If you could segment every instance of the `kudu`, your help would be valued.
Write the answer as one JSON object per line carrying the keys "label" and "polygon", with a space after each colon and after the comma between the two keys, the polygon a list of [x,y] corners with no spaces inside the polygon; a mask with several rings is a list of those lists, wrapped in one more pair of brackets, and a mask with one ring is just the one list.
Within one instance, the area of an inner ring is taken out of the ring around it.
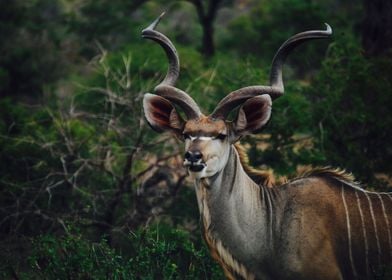
{"label": "kudu", "polygon": [[[159,132],[169,131],[185,142],[185,156],[184,165],[195,182],[195,189],[202,222],[203,235],[212,255],[221,265],[227,279],[371,279],[391,263],[392,257],[391,227],[392,223],[392,194],[371,192],[362,189],[351,176],[341,171],[327,168],[314,169],[299,177],[278,186],[269,186],[268,176],[258,175],[248,167],[244,154],[236,143],[242,136],[256,132],[266,124],[271,114],[272,100],[284,95],[282,68],[287,55],[298,45],[309,40],[329,37],[333,33],[329,26],[323,31],[307,31],[292,36],[277,51],[271,66],[270,86],[249,86],[234,91],[221,100],[211,115],[203,115],[197,104],[188,94],[174,86],[179,75],[179,60],[175,47],[169,39],[155,29],[159,22],[161,16],[142,32],[142,36],[161,44],[169,60],[169,67],[165,79],[154,89],[155,94],[145,93],[143,103],[145,116],[150,126]],[[236,118],[232,122],[227,120],[229,113],[239,106]],[[175,106],[183,111],[187,120],[182,119]]]}

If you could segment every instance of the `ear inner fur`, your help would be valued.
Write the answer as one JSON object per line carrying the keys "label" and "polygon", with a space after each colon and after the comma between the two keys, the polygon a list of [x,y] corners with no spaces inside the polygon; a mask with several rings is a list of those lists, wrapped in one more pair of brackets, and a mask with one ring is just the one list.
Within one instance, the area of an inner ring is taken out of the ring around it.
{"label": "ear inner fur", "polygon": [[264,126],[268,121],[270,119],[272,102],[269,95],[260,95],[247,100],[241,107],[238,113],[237,118],[235,124],[235,131],[241,135],[252,133],[258,130]]}
{"label": "ear inner fur", "polygon": [[156,95],[148,93],[144,95],[143,104],[146,119],[150,126],[154,129],[159,132],[167,131],[178,132],[182,127],[183,121],[176,111],[174,107],[171,102],[164,98]]}

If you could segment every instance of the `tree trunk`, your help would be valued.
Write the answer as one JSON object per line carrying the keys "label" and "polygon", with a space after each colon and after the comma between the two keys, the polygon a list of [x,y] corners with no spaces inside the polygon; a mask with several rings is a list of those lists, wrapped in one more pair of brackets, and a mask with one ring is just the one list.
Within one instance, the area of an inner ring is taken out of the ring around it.
{"label": "tree trunk", "polygon": [[205,19],[202,23],[203,34],[202,45],[202,52],[206,57],[210,57],[214,55],[215,51],[215,48],[213,38],[214,29],[213,28],[213,20],[209,19]]}
{"label": "tree trunk", "polygon": [[392,1],[388,0],[364,0],[364,10],[365,16],[362,25],[362,45],[364,49],[366,54],[370,56],[376,56],[384,54],[390,49],[392,48]]}
{"label": "tree trunk", "polygon": [[[215,51],[215,47],[213,37],[214,32],[214,28],[213,24],[215,20],[219,6],[222,0],[210,0],[206,1],[200,0],[189,0],[196,8],[200,24],[201,24],[203,32],[202,42],[202,46],[201,51],[206,57],[210,57],[214,55]],[[205,5],[208,4],[208,7]]]}

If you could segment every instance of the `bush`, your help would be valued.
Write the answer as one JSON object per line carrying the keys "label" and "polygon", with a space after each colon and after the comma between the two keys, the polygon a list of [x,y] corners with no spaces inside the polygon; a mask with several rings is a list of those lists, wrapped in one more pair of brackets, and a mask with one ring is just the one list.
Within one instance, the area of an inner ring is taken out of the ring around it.
{"label": "bush", "polygon": [[[21,233],[30,236],[49,231],[64,230],[60,220],[95,227],[95,234],[109,233],[116,227],[122,228],[124,224],[133,229],[148,220],[154,208],[163,208],[170,204],[178,189],[176,180],[182,180],[175,164],[165,170],[166,177],[159,178],[154,185],[147,185],[145,181],[157,174],[162,174],[160,162],[175,157],[178,146],[173,139],[166,141],[159,139],[146,125],[142,117],[141,103],[144,83],[130,75],[130,58],[120,55],[109,58],[104,55],[100,59],[96,69],[97,73],[74,94],[45,107],[35,110],[22,105],[15,105],[9,100],[1,101],[0,139],[1,147],[0,161],[1,183],[4,187],[0,189],[0,220],[2,221],[0,234],[16,234]],[[148,188],[148,193],[156,198],[153,204],[146,195]],[[157,142],[165,142],[164,145],[153,145]]]}
{"label": "bush", "polygon": [[44,87],[52,86],[67,73],[70,58],[65,56],[63,51],[60,48],[66,31],[63,25],[64,15],[59,1],[37,0],[33,1],[13,1],[6,4],[6,1],[2,1],[3,7],[0,12],[0,33],[7,39],[0,42],[0,52],[5,55],[0,56],[0,97],[10,96],[16,98],[22,96],[29,97],[28,101],[35,100],[43,96]]}
{"label": "bush", "polygon": [[383,57],[373,58],[365,58],[358,42],[352,37],[344,35],[336,38],[336,42],[332,45],[323,66],[312,87],[308,89],[308,95],[314,104],[311,108],[314,132],[318,137],[318,146],[324,154],[328,164],[340,166],[344,162],[344,167],[358,175],[359,179],[374,183],[374,173],[384,173],[389,174],[392,169],[392,151],[390,143],[392,136],[391,128],[392,118],[390,111],[392,104],[392,97],[390,93],[392,86],[390,75],[392,71],[392,66],[388,59]]}
{"label": "bush", "polygon": [[316,144],[315,137],[312,132],[311,101],[303,94],[307,86],[296,82],[287,82],[285,88],[285,94],[273,103],[271,120],[260,134],[250,136],[241,141],[249,145],[249,158],[252,165],[262,168],[271,168],[276,174],[287,176],[295,173],[299,167],[312,165],[314,166],[323,165],[325,158]]}
{"label": "bush", "polygon": [[223,279],[223,276],[217,264],[213,263],[204,245],[196,244],[190,240],[190,235],[185,231],[168,227],[164,225],[156,225],[149,228],[141,229],[131,234],[127,240],[131,245],[131,249],[126,252],[117,252],[108,246],[105,240],[96,243],[86,240],[80,235],[71,235],[60,237],[45,235],[35,240],[33,250],[29,260],[33,274],[24,274],[22,279],[29,279],[37,277],[47,279]]}
{"label": "bush", "polygon": [[[331,24],[328,14],[325,4],[319,1],[299,0],[280,0],[268,2],[258,2],[249,13],[236,17],[230,24],[230,28],[232,36],[225,41],[223,45],[241,53],[250,53],[258,57],[268,65],[281,44],[291,36],[302,31],[318,29],[324,29],[323,23],[327,22]],[[290,56],[289,60],[299,73],[310,73],[310,70],[319,68],[320,62],[320,58],[325,51],[325,46],[330,42],[320,42],[316,43],[310,43],[298,48],[302,51],[296,51],[294,55]]]}

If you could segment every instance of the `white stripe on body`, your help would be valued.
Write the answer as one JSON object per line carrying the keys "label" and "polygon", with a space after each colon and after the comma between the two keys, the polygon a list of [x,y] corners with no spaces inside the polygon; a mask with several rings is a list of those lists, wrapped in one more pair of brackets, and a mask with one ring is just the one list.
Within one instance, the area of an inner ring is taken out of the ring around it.
{"label": "white stripe on body", "polygon": [[381,263],[381,251],[379,239],[378,234],[377,226],[374,214],[373,207],[371,200],[368,194],[368,193],[365,192],[365,194],[367,198],[369,203],[370,211],[374,228],[375,232],[377,246],[378,254],[378,261],[380,265]]}
{"label": "white stripe on body", "polygon": [[360,215],[362,227],[364,239],[365,249],[366,271],[366,275],[369,276],[369,267],[368,244],[366,229],[365,224],[363,213],[361,205],[361,202],[357,191],[355,191],[356,196],[357,200],[357,203]]}
{"label": "white stripe on body", "polygon": [[[390,257],[392,261],[392,242],[391,237],[390,226],[388,218],[385,207],[382,197],[379,193],[378,195],[379,199],[380,199],[382,208],[385,221],[387,226],[388,238],[390,253]],[[392,199],[388,194],[388,196],[392,201]]]}
{"label": "white stripe on body", "polygon": [[357,278],[357,272],[355,268],[352,251],[351,229],[350,220],[348,209],[344,194],[344,185],[342,185],[341,190],[341,194],[345,210],[346,214],[347,232],[348,239],[349,255],[351,266],[353,272],[354,278]]}

